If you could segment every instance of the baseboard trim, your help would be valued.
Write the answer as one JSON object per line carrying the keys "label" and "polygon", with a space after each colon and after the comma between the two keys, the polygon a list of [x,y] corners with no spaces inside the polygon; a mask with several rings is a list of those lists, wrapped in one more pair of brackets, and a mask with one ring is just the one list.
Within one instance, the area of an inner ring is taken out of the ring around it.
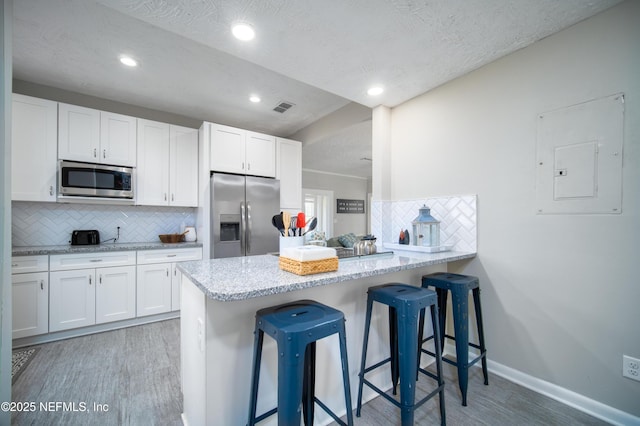
{"label": "baseboard trim", "polygon": [[625,412],[599,402],[559,386],[524,373],[496,362],[488,360],[488,368],[491,373],[496,374],[510,381],[553,399],[597,418],[615,425],[625,426],[634,425],[640,425],[640,418]]}

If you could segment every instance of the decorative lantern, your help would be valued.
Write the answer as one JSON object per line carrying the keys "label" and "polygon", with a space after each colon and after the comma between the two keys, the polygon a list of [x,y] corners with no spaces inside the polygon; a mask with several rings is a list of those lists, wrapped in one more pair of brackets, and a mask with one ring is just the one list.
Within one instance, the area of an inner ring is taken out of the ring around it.
{"label": "decorative lantern", "polygon": [[440,245],[440,222],[430,215],[430,208],[423,204],[423,207],[419,209],[419,215],[412,221],[413,233],[414,236],[413,241],[413,245],[431,247],[435,247]]}

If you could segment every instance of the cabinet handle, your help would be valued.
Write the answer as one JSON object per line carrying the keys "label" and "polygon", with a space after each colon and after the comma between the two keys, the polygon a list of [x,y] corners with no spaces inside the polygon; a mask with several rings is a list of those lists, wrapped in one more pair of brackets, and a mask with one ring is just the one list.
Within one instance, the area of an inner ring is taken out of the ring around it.
{"label": "cabinet handle", "polygon": [[40,283],[41,290],[44,290],[43,280],[41,280]]}
{"label": "cabinet handle", "polygon": [[167,267],[166,272],[167,277],[169,277],[169,270]]}
{"label": "cabinet handle", "polygon": [[173,272],[174,277],[177,276],[177,270],[175,267],[173,270],[174,274]]}
{"label": "cabinet handle", "polygon": [[102,276],[100,273],[99,278],[99,283],[102,284]]}
{"label": "cabinet handle", "polygon": [[167,257],[175,257],[178,255],[174,254],[168,254]]}
{"label": "cabinet handle", "polygon": [[247,163],[247,170],[250,170],[250,163]]}
{"label": "cabinet handle", "polygon": [[104,259],[91,259],[90,262],[100,262]]}
{"label": "cabinet handle", "polygon": [[89,279],[89,285],[93,284],[92,283],[92,278],[90,274]]}
{"label": "cabinet handle", "polygon": [[173,203],[174,199],[174,195],[172,192],[171,196],[171,200]]}
{"label": "cabinet handle", "polygon": [[93,157],[96,158],[97,156],[97,150],[95,147],[93,150]]}
{"label": "cabinet handle", "polygon": [[243,162],[242,162],[242,169],[243,171],[245,167],[245,163]]}
{"label": "cabinet handle", "polygon": [[49,193],[52,197],[53,195],[53,186],[51,185],[49,189]]}
{"label": "cabinet handle", "polygon": [[167,193],[164,193],[164,201],[167,201]]}
{"label": "cabinet handle", "polygon": [[103,149],[103,158],[106,159],[106,149]]}
{"label": "cabinet handle", "polygon": [[17,267],[20,265],[17,263],[12,263],[11,266],[13,267]]}

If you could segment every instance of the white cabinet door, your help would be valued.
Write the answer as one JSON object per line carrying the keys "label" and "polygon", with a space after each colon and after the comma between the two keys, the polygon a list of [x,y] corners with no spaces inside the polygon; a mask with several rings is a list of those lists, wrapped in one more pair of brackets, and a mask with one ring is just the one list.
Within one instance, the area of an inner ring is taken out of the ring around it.
{"label": "white cabinet door", "polygon": [[[148,120],[138,119],[137,158],[137,187],[136,204],[141,205],[154,205],[161,206],[169,204],[169,157],[170,133],[168,124]],[[198,168],[195,162],[192,167]]]}
{"label": "white cabinet door", "polygon": [[95,163],[100,161],[99,151],[100,147],[100,111],[93,109],[61,103],[59,103],[58,116],[59,120],[58,129],[58,158],[61,159]]}
{"label": "white cabinet door", "polygon": [[302,146],[301,142],[281,138],[277,138],[277,171],[276,178],[280,180],[280,205],[281,209],[290,209],[302,211]]}
{"label": "white cabinet door", "polygon": [[12,151],[11,155],[12,163],[12,201],[33,201],[56,202],[57,144],[57,102],[17,94],[13,94],[12,103]]}
{"label": "white cabinet door", "polygon": [[246,139],[246,174],[251,175],[269,177],[275,177],[276,173],[276,146],[275,137],[263,134],[252,132],[247,132]]}
{"label": "white cabinet door", "polygon": [[95,324],[95,296],[96,292],[95,277],[95,269],[85,269],[81,270],[57,271],[50,272],[50,304],[49,331],[53,332],[86,326]]}
{"label": "white cabinet door", "polygon": [[116,165],[136,167],[136,118],[134,117],[108,112],[100,112],[100,154],[99,162],[112,165]]}
{"label": "white cabinet door", "polygon": [[16,274],[12,275],[12,327],[13,331],[12,336],[14,339],[48,333],[49,324],[49,279],[48,272],[38,272],[34,273]]}
{"label": "white cabinet door", "polygon": [[211,124],[211,131],[210,164],[212,171],[236,173],[244,174],[246,170],[245,165],[245,141],[246,131],[232,127],[215,124]]}
{"label": "white cabinet door", "polygon": [[107,112],[79,106],[60,103],[58,110],[58,158],[67,160],[125,166],[136,167],[136,119],[129,116]]}
{"label": "white cabinet door", "polygon": [[182,273],[178,269],[176,263],[172,263],[172,293],[171,310],[176,311],[180,310],[181,298],[181,281]]}
{"label": "white cabinet door", "polygon": [[170,127],[169,176],[169,189],[170,197],[169,204],[175,206],[198,207],[198,130],[194,129],[171,125]]}
{"label": "white cabinet door", "polygon": [[167,312],[171,311],[172,282],[171,267],[171,263],[158,264],[137,265],[137,316],[139,317]]}
{"label": "white cabinet door", "polygon": [[100,268],[96,269],[96,306],[95,310],[96,320],[96,324],[134,318],[136,314],[136,271],[135,266]]}

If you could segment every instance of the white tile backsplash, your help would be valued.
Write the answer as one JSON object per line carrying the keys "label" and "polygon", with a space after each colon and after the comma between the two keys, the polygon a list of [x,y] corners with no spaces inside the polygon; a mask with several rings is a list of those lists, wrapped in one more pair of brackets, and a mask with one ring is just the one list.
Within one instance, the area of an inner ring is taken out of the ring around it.
{"label": "white tile backsplash", "polygon": [[467,195],[465,196],[435,197],[412,200],[392,201],[372,201],[371,213],[372,233],[383,238],[379,242],[397,243],[400,231],[405,229],[412,233],[412,227],[411,222],[418,216],[419,210],[425,203],[431,210],[432,216],[441,222],[441,234],[440,239],[442,245],[454,245],[453,250],[477,252],[477,195]]}
{"label": "white tile backsplash", "polygon": [[12,243],[13,247],[48,245],[61,245],[68,244],[72,231],[78,229],[98,229],[102,241],[116,237],[117,227],[120,226],[120,238],[118,242],[125,243],[158,241],[158,234],[181,232],[183,226],[191,226],[195,224],[196,216],[196,208],[179,207],[121,206],[25,202],[12,202]]}

